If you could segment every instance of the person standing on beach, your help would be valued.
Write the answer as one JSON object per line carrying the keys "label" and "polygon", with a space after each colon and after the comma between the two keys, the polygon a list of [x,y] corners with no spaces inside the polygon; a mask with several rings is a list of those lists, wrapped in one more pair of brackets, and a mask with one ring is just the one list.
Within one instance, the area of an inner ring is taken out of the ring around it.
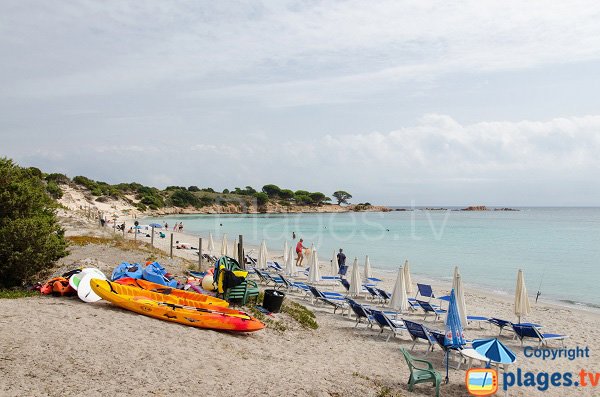
{"label": "person standing on beach", "polygon": [[292,235],[292,239],[295,240],[296,238],[295,232],[293,232]]}
{"label": "person standing on beach", "polygon": [[343,265],[344,267],[345,265],[346,256],[343,252],[343,249],[340,248],[339,251],[338,255],[337,253],[337,258],[339,269],[340,271]]}
{"label": "person standing on beach", "polygon": [[183,231],[183,224],[184,223],[180,222],[178,228],[180,233],[181,232]]}
{"label": "person standing on beach", "polygon": [[168,224],[166,221],[164,225],[165,230],[169,231],[168,230]]}
{"label": "person standing on beach", "polygon": [[296,247],[297,258],[296,259],[296,266],[301,266],[303,259],[303,249],[305,249],[308,247],[303,246],[303,239],[301,238],[297,244]]}

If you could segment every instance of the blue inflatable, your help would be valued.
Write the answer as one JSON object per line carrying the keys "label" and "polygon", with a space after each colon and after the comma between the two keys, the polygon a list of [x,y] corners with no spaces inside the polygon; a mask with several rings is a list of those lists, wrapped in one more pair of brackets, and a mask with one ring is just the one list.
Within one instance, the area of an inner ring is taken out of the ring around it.
{"label": "blue inflatable", "polygon": [[123,262],[114,269],[111,276],[111,280],[115,281],[122,278],[128,277],[138,279],[142,278],[143,269],[141,265],[137,263],[131,264],[127,262]]}
{"label": "blue inflatable", "polygon": [[148,281],[167,286],[175,288],[177,287],[177,280],[170,278],[166,276],[167,272],[165,268],[161,266],[158,262],[153,262],[148,265],[143,271],[142,278]]}

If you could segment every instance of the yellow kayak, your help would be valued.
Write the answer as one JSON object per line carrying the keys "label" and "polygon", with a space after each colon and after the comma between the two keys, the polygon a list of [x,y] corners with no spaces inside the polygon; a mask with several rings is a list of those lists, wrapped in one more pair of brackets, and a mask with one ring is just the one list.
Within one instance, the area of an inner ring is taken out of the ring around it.
{"label": "yellow kayak", "polygon": [[105,280],[97,279],[92,279],[90,283],[93,291],[102,298],[122,308],[152,317],[167,321],[175,322],[200,328],[244,332],[256,331],[266,327],[262,322],[241,311],[207,304],[184,298],[158,293]]}

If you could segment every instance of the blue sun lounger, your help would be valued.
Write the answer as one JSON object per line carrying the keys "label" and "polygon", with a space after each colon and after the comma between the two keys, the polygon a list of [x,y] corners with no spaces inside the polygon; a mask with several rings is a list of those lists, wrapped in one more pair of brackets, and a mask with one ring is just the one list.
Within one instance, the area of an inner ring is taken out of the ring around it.
{"label": "blue sun lounger", "polygon": [[355,327],[357,327],[363,318],[367,320],[367,325],[372,328],[374,320],[374,318],[369,308],[360,304],[352,299],[346,298],[351,309],[356,316],[356,322]]}
{"label": "blue sun lounger", "polygon": [[325,303],[333,307],[334,307],[334,314],[340,308],[343,316],[344,311],[348,309],[348,305],[343,295],[334,293],[326,293],[322,292],[313,286],[309,286],[310,292],[312,293],[313,297],[316,301],[320,301]]}
{"label": "blue sun lounger", "polygon": [[[488,322],[500,328],[500,330],[498,335],[500,335],[504,328],[506,328],[512,331],[512,327],[513,323],[507,320],[505,320],[497,318],[490,318],[489,317]],[[518,325],[531,326],[538,328],[541,328],[542,326],[538,324],[532,323],[521,323]]]}
{"label": "blue sun lounger", "polygon": [[548,345],[548,341],[553,340],[560,340],[564,347],[564,339],[568,338],[568,336],[559,334],[549,333],[541,333],[537,327],[531,325],[517,324],[512,324],[512,328],[520,341],[522,346],[525,338],[537,339],[540,347]]}
{"label": "blue sun lounger", "polygon": [[410,336],[413,342],[411,349],[412,351],[418,340],[422,340],[428,343],[427,352],[424,354],[427,355],[431,351],[432,351],[434,346],[437,342],[435,338],[431,335],[426,327],[422,324],[407,320],[403,318],[404,325]]}
{"label": "blue sun lounger", "polygon": [[385,328],[390,328],[391,332],[386,341],[387,343],[393,334],[394,338],[398,334],[402,334],[402,331],[406,330],[406,328],[402,322],[403,321],[398,321],[390,319],[383,311],[376,310],[372,310],[371,312],[375,321],[379,325],[381,329],[380,333],[384,333],[383,332]]}
{"label": "blue sun lounger", "polygon": [[449,301],[450,296],[448,295],[437,297],[435,296],[433,291],[431,285],[425,284],[421,284],[417,283],[417,286],[418,290],[415,299],[419,297],[419,295],[424,298],[430,298],[426,300],[431,302],[431,299],[436,299],[440,300]]}
{"label": "blue sun lounger", "polygon": [[440,309],[435,307],[428,302],[417,300],[417,302],[422,309],[424,310],[425,314],[424,320],[425,319],[426,319],[429,313],[434,313],[436,317],[436,320],[438,320],[440,315],[445,314],[447,310]]}

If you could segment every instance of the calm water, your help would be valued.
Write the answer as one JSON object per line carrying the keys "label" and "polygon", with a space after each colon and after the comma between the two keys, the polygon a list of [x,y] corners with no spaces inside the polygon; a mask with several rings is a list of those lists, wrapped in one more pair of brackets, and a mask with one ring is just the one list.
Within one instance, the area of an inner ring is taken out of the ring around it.
{"label": "calm water", "polygon": [[282,251],[284,240],[292,241],[292,232],[304,239],[305,245],[315,244],[321,260],[331,259],[334,249],[344,248],[350,264],[355,256],[363,265],[365,255],[369,255],[372,267],[394,271],[408,258],[414,276],[422,275],[440,279],[451,279],[454,265],[459,265],[464,282],[470,285],[513,293],[518,268],[524,269],[529,295],[534,296],[541,284],[542,297],[600,306],[600,208],[525,208],[517,212],[499,212],[417,211],[378,213],[234,215],[182,215],[148,219],[148,223],[152,221],[183,222],[186,232],[206,237],[210,231],[219,250],[222,233],[227,233],[230,243],[233,237],[242,234],[247,243],[257,245],[265,238],[269,249]]}

